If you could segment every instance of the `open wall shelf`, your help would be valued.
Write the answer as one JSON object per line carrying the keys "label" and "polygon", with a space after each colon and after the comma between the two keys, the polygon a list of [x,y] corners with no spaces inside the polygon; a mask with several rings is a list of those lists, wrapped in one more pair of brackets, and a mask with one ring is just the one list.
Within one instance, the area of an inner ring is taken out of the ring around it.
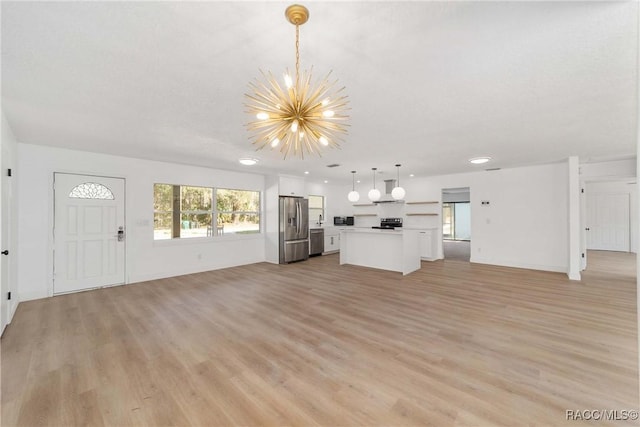
{"label": "open wall shelf", "polygon": [[417,201],[413,202],[406,202],[405,204],[409,205],[424,204],[437,204],[440,202],[438,201]]}

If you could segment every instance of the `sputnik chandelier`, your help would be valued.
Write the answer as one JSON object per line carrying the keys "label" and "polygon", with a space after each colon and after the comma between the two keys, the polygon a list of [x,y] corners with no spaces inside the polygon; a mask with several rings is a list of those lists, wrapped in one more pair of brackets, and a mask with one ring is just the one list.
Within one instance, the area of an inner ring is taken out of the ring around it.
{"label": "sputnik chandelier", "polygon": [[299,27],[309,20],[309,13],[306,7],[299,5],[291,5],[285,10],[285,15],[289,22],[296,26],[296,40],[295,49],[296,57],[294,78],[286,71],[284,75],[284,88],[276,79],[271,72],[265,73],[261,71],[264,81],[256,80],[248,84],[253,93],[245,94],[247,112],[257,119],[247,124],[253,143],[259,150],[269,146],[273,149],[279,148],[285,159],[290,154],[304,158],[305,153],[321,155],[322,147],[339,147],[347,130],[349,117],[346,113],[348,101],[343,87],[336,89],[337,80],[329,81],[331,73],[315,85],[312,81],[312,70],[303,72],[300,76],[299,67]]}

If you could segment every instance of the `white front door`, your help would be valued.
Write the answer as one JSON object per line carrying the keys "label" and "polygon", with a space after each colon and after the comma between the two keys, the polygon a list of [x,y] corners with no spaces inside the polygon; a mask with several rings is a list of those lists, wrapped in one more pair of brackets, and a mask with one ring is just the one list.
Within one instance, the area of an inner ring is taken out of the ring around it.
{"label": "white front door", "polygon": [[55,204],[54,247],[54,280],[53,293],[58,294],[106,286],[121,284],[125,283],[125,231],[124,226],[125,198],[124,179],[59,173],[54,173]]}
{"label": "white front door", "polygon": [[587,197],[587,248],[594,250],[629,251],[629,195],[618,193],[590,193]]}

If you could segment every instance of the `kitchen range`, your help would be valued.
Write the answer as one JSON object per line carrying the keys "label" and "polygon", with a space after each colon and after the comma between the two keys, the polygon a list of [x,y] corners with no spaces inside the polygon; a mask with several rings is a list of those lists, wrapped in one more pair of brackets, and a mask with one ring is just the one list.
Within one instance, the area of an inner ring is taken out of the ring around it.
{"label": "kitchen range", "polygon": [[402,218],[381,218],[380,225],[381,226],[373,226],[370,228],[376,229],[391,230],[395,230],[396,228],[400,228],[403,226],[403,222]]}

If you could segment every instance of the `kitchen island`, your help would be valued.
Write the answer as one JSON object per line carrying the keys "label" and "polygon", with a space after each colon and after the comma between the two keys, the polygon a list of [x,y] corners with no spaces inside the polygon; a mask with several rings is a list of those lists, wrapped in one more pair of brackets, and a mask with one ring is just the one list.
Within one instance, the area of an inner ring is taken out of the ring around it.
{"label": "kitchen island", "polygon": [[400,272],[406,275],[421,268],[420,257],[419,232],[415,230],[390,230],[357,228],[342,231],[340,239],[340,264],[349,264]]}

